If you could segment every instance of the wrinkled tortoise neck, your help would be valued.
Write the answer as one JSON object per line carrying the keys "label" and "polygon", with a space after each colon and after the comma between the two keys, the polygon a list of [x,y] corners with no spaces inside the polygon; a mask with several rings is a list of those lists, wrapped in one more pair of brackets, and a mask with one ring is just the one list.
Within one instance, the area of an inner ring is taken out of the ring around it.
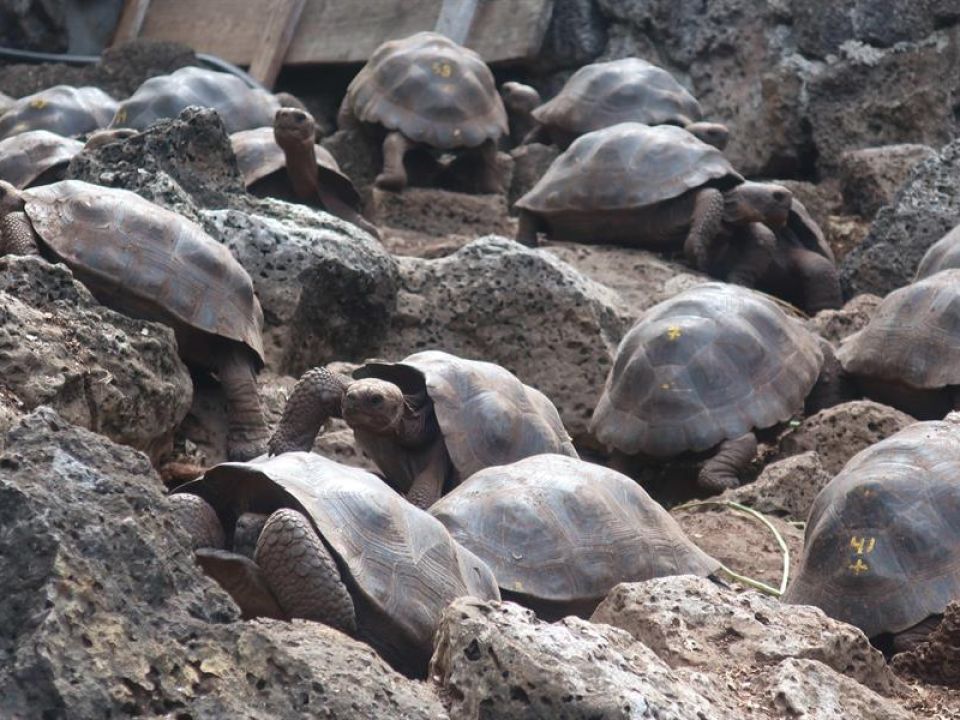
{"label": "wrinkled tortoise neck", "polygon": [[432,403],[425,390],[418,393],[404,395],[405,407],[404,412],[400,414],[395,429],[398,442],[405,447],[418,447],[432,441],[438,430]]}

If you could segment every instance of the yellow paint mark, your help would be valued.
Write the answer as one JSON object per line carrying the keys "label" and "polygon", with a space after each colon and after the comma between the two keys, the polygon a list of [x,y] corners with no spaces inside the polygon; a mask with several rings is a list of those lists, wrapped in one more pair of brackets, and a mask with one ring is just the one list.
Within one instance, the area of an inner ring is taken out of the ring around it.
{"label": "yellow paint mark", "polygon": [[120,109],[116,114],[113,125],[119,126],[126,121],[127,117],[127,113],[126,109]]}
{"label": "yellow paint mark", "polygon": [[514,590],[519,592],[523,592],[524,587],[522,582],[517,580],[518,581],[514,581]]}
{"label": "yellow paint mark", "polygon": [[661,386],[662,389],[667,390],[671,389],[671,384],[669,383],[663,383]]}
{"label": "yellow paint mark", "polygon": [[40,109],[44,108],[47,104],[46,100],[42,98],[36,98],[30,102],[30,107],[36,109]]}
{"label": "yellow paint mark", "polygon": [[670,326],[667,330],[666,334],[668,339],[671,341],[674,341],[681,337],[682,333],[681,329],[676,326]]}
{"label": "yellow paint mark", "polygon": [[872,552],[875,547],[876,542],[874,537],[862,537],[852,536],[850,542],[850,547],[856,551],[857,555],[861,555]]}
{"label": "yellow paint mark", "polygon": [[869,571],[869,566],[864,563],[860,557],[857,557],[856,562],[857,563],[847,566],[854,574],[858,576],[861,572],[865,572]]}
{"label": "yellow paint mark", "polygon": [[439,76],[445,78],[450,78],[453,73],[453,68],[451,64],[446,62],[438,61],[433,63],[432,68],[433,72]]}

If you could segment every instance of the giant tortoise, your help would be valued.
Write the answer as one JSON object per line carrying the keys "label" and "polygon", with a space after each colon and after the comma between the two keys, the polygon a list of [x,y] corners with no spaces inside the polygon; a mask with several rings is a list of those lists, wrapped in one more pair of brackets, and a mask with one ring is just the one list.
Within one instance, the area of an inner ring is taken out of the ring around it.
{"label": "giant tortoise", "polygon": [[321,425],[330,417],[341,417],[353,428],[357,443],[382,471],[389,483],[416,505],[428,508],[440,495],[484,467],[505,464],[537,453],[577,454],[553,404],[545,395],[521,382],[507,370],[495,364],[465,359],[440,351],[425,351],[410,356],[398,363],[369,361],[354,372],[354,381],[319,367],[306,372],[293,390],[268,449],[273,454],[294,450],[309,450]]}
{"label": "giant tortoise", "polygon": [[98,186],[73,179],[21,191],[0,180],[0,254],[40,254],[54,262],[64,262],[103,304],[133,317],[164,322],[175,330],[181,355],[188,364],[214,370],[227,394],[229,417],[228,451],[231,459],[248,459],[263,452],[268,433],[260,405],[255,374],[263,365],[262,312],[249,275],[225,247],[211,238],[196,224],[129,191]]}
{"label": "giant tortoise", "polygon": [[917,271],[916,280],[924,279],[943,270],[960,268],[960,226],[952,229],[929,248],[921,260]]}
{"label": "giant tortoise", "polygon": [[753,254],[770,255],[769,231],[753,235],[752,228],[781,227],[788,219],[792,198],[790,191],[780,185],[745,182],[719,150],[704,143],[682,128],[666,125],[652,127],[636,123],[622,123],[583,135],[555,160],[535,186],[515,203],[520,212],[517,241],[530,246],[537,245],[537,233],[542,230],[555,240],[595,243],[607,242],[663,250],[682,250],[697,269],[708,271],[716,263],[717,237],[738,229],[741,263],[733,263],[726,278],[748,286],[755,283]]}
{"label": "giant tortoise", "polygon": [[493,572],[504,598],[533,608],[541,618],[551,621],[572,613],[587,618],[616,584],[678,574],[713,575],[720,564],[694,545],[684,534],[675,520],[632,479],[610,469],[567,456],[544,454],[480,470],[431,507],[429,513],[439,519],[459,543],[477,555]]}
{"label": "giant tortoise", "polygon": [[20,133],[32,130],[46,130],[66,137],[84,135],[108,125],[118,106],[118,102],[98,88],[58,85],[19,99],[0,117],[0,140]]}
{"label": "giant tortoise", "polygon": [[408,184],[403,156],[416,147],[459,153],[455,169],[474,177],[477,192],[500,192],[502,188],[496,165],[497,141],[508,132],[506,111],[489,69],[478,54],[437,33],[420,32],[406,38],[386,42],[377,48],[349,86],[339,111],[338,124],[341,129],[363,125],[380,126],[388,132],[383,142],[383,170],[375,181],[376,187],[399,192]]}
{"label": "giant tortoise", "polygon": [[699,472],[699,484],[705,489],[717,491],[738,485],[738,475],[756,454],[757,441],[753,430],[767,428],[787,420],[804,408],[804,401],[817,382],[824,358],[819,340],[766,296],[734,285],[712,283],[695,286],[645,311],[620,343],[601,398],[589,424],[598,441],[624,455],[669,458],[685,453],[711,451],[712,455]]}
{"label": "giant tortoise", "polygon": [[70,160],[84,148],[83,142],[44,130],[33,130],[14,135],[0,141],[0,179],[8,182],[20,190],[33,185],[49,184],[63,179],[63,175]]}
{"label": "giant tortoise", "polygon": [[682,127],[703,141],[721,150],[726,147],[729,135],[727,128],[721,124],[704,122],[701,108],[697,100],[666,70],[639,58],[629,58],[589,64],[576,71],[554,98],[534,109],[531,115],[540,125],[525,141],[552,143],[565,148],[580,135],[624,122],[634,122],[652,125],[670,124]]}
{"label": "giant tortoise", "polygon": [[889,293],[875,310],[868,324],[861,330],[845,339],[837,353],[845,374],[869,397],[902,410],[922,420],[940,419],[952,409],[960,408],[960,365],[956,360],[960,352],[960,269],[946,269]]}
{"label": "giant tortoise", "polygon": [[[470,595],[483,599],[500,599],[496,582],[487,565],[455,541],[439,521],[409,503],[370,472],[342,465],[313,453],[295,452],[245,463],[225,463],[212,468],[200,479],[180,487],[169,500],[197,545],[199,562],[234,596],[246,616],[261,615],[319,621],[355,635],[370,644],[398,669],[414,675],[423,675],[432,650],[432,638],[444,608],[456,597]],[[231,544],[237,519],[248,513],[268,515],[256,545],[253,561],[222,549]]]}
{"label": "giant tortoise", "polygon": [[933,629],[948,603],[960,597],[960,419],[916,423],[856,454],[817,496],[807,519],[803,558],[782,600],[786,603],[817,605],[829,616],[857,626],[870,638],[892,634],[892,651],[908,650]]}

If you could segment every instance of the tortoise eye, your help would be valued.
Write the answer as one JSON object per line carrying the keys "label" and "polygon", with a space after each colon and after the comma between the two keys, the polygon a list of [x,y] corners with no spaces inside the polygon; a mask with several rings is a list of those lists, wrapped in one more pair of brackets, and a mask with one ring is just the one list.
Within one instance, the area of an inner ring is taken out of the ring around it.
{"label": "tortoise eye", "polygon": [[383,396],[379,394],[375,394],[370,397],[370,401],[373,406],[379,406],[383,404]]}

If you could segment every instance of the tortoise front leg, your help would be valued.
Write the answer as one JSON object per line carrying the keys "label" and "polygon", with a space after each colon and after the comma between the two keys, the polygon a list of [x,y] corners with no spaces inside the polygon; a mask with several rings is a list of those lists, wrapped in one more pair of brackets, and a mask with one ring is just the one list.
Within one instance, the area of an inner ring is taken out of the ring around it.
{"label": "tortoise front leg", "polygon": [[329,418],[342,418],[342,398],[351,380],[345,376],[332,372],[326,368],[318,367],[306,371],[295,386],[284,408],[282,418],[268,444],[268,453],[272,455],[295,451],[310,451],[320,429]]}
{"label": "tortoise front leg", "polygon": [[404,158],[407,152],[413,147],[413,143],[400,132],[394,131],[388,134],[383,143],[383,170],[376,178],[374,182],[375,186],[383,190],[400,192],[406,187],[408,180],[407,174],[404,164]]}
{"label": "tortoise front leg", "polygon": [[691,217],[691,222],[687,237],[684,244],[684,254],[696,269],[706,272],[712,260],[712,245],[722,226],[724,207],[723,193],[714,188],[704,188],[696,192]]}
{"label": "tortoise front leg", "polygon": [[720,445],[715,455],[706,462],[700,471],[698,478],[698,483],[700,487],[711,492],[720,492],[725,489],[737,487],[740,483],[739,475],[748,465],[756,453],[757,447],[757,441],[754,433],[748,433],[735,439],[727,440]]}
{"label": "tortoise front leg", "polygon": [[221,354],[217,368],[218,376],[226,395],[228,415],[228,428],[227,449],[228,459],[232,461],[246,461],[265,453],[269,434],[260,401],[253,362],[249,350],[237,344]]}
{"label": "tortoise front leg", "polygon": [[208,548],[202,548],[195,551],[196,560],[206,574],[218,583],[231,597],[240,609],[242,620],[263,617],[289,621],[290,616],[283,610],[272,593],[262,570],[254,561],[244,556],[224,550]]}
{"label": "tortoise front leg", "polygon": [[226,543],[224,530],[213,507],[199,496],[187,493],[177,493],[166,497],[166,504],[181,526],[185,529],[192,540],[192,545],[194,549],[203,547],[220,549],[224,548]]}
{"label": "tortoise front leg", "polygon": [[26,213],[22,211],[14,211],[0,217],[0,256],[7,255],[34,255],[39,254],[37,239]]}
{"label": "tortoise front leg", "polygon": [[843,304],[842,295],[837,268],[830,260],[815,252],[802,248],[794,248],[789,251],[790,266],[799,276],[803,292],[805,311],[812,315],[822,310],[840,308]]}
{"label": "tortoise front leg", "polygon": [[756,283],[767,271],[772,260],[776,244],[776,236],[770,229],[761,223],[751,223],[742,230],[743,235],[735,240],[741,245],[736,251],[736,261],[727,273],[726,281],[749,288],[755,287]]}
{"label": "tortoise front leg", "polygon": [[518,218],[518,226],[516,236],[516,242],[529,247],[538,247],[538,233],[541,229],[543,225],[540,218],[535,214],[525,209],[521,209]]}
{"label": "tortoise front leg", "polygon": [[406,494],[406,499],[416,507],[426,510],[441,497],[446,478],[451,467],[451,463],[442,438],[431,444],[421,459],[422,464]]}
{"label": "tortoise front leg", "polygon": [[488,140],[477,147],[462,151],[461,157],[454,161],[457,171],[472,176],[462,183],[465,187],[469,187],[479,194],[503,194],[503,187],[502,180],[497,167],[497,144],[492,140]]}

